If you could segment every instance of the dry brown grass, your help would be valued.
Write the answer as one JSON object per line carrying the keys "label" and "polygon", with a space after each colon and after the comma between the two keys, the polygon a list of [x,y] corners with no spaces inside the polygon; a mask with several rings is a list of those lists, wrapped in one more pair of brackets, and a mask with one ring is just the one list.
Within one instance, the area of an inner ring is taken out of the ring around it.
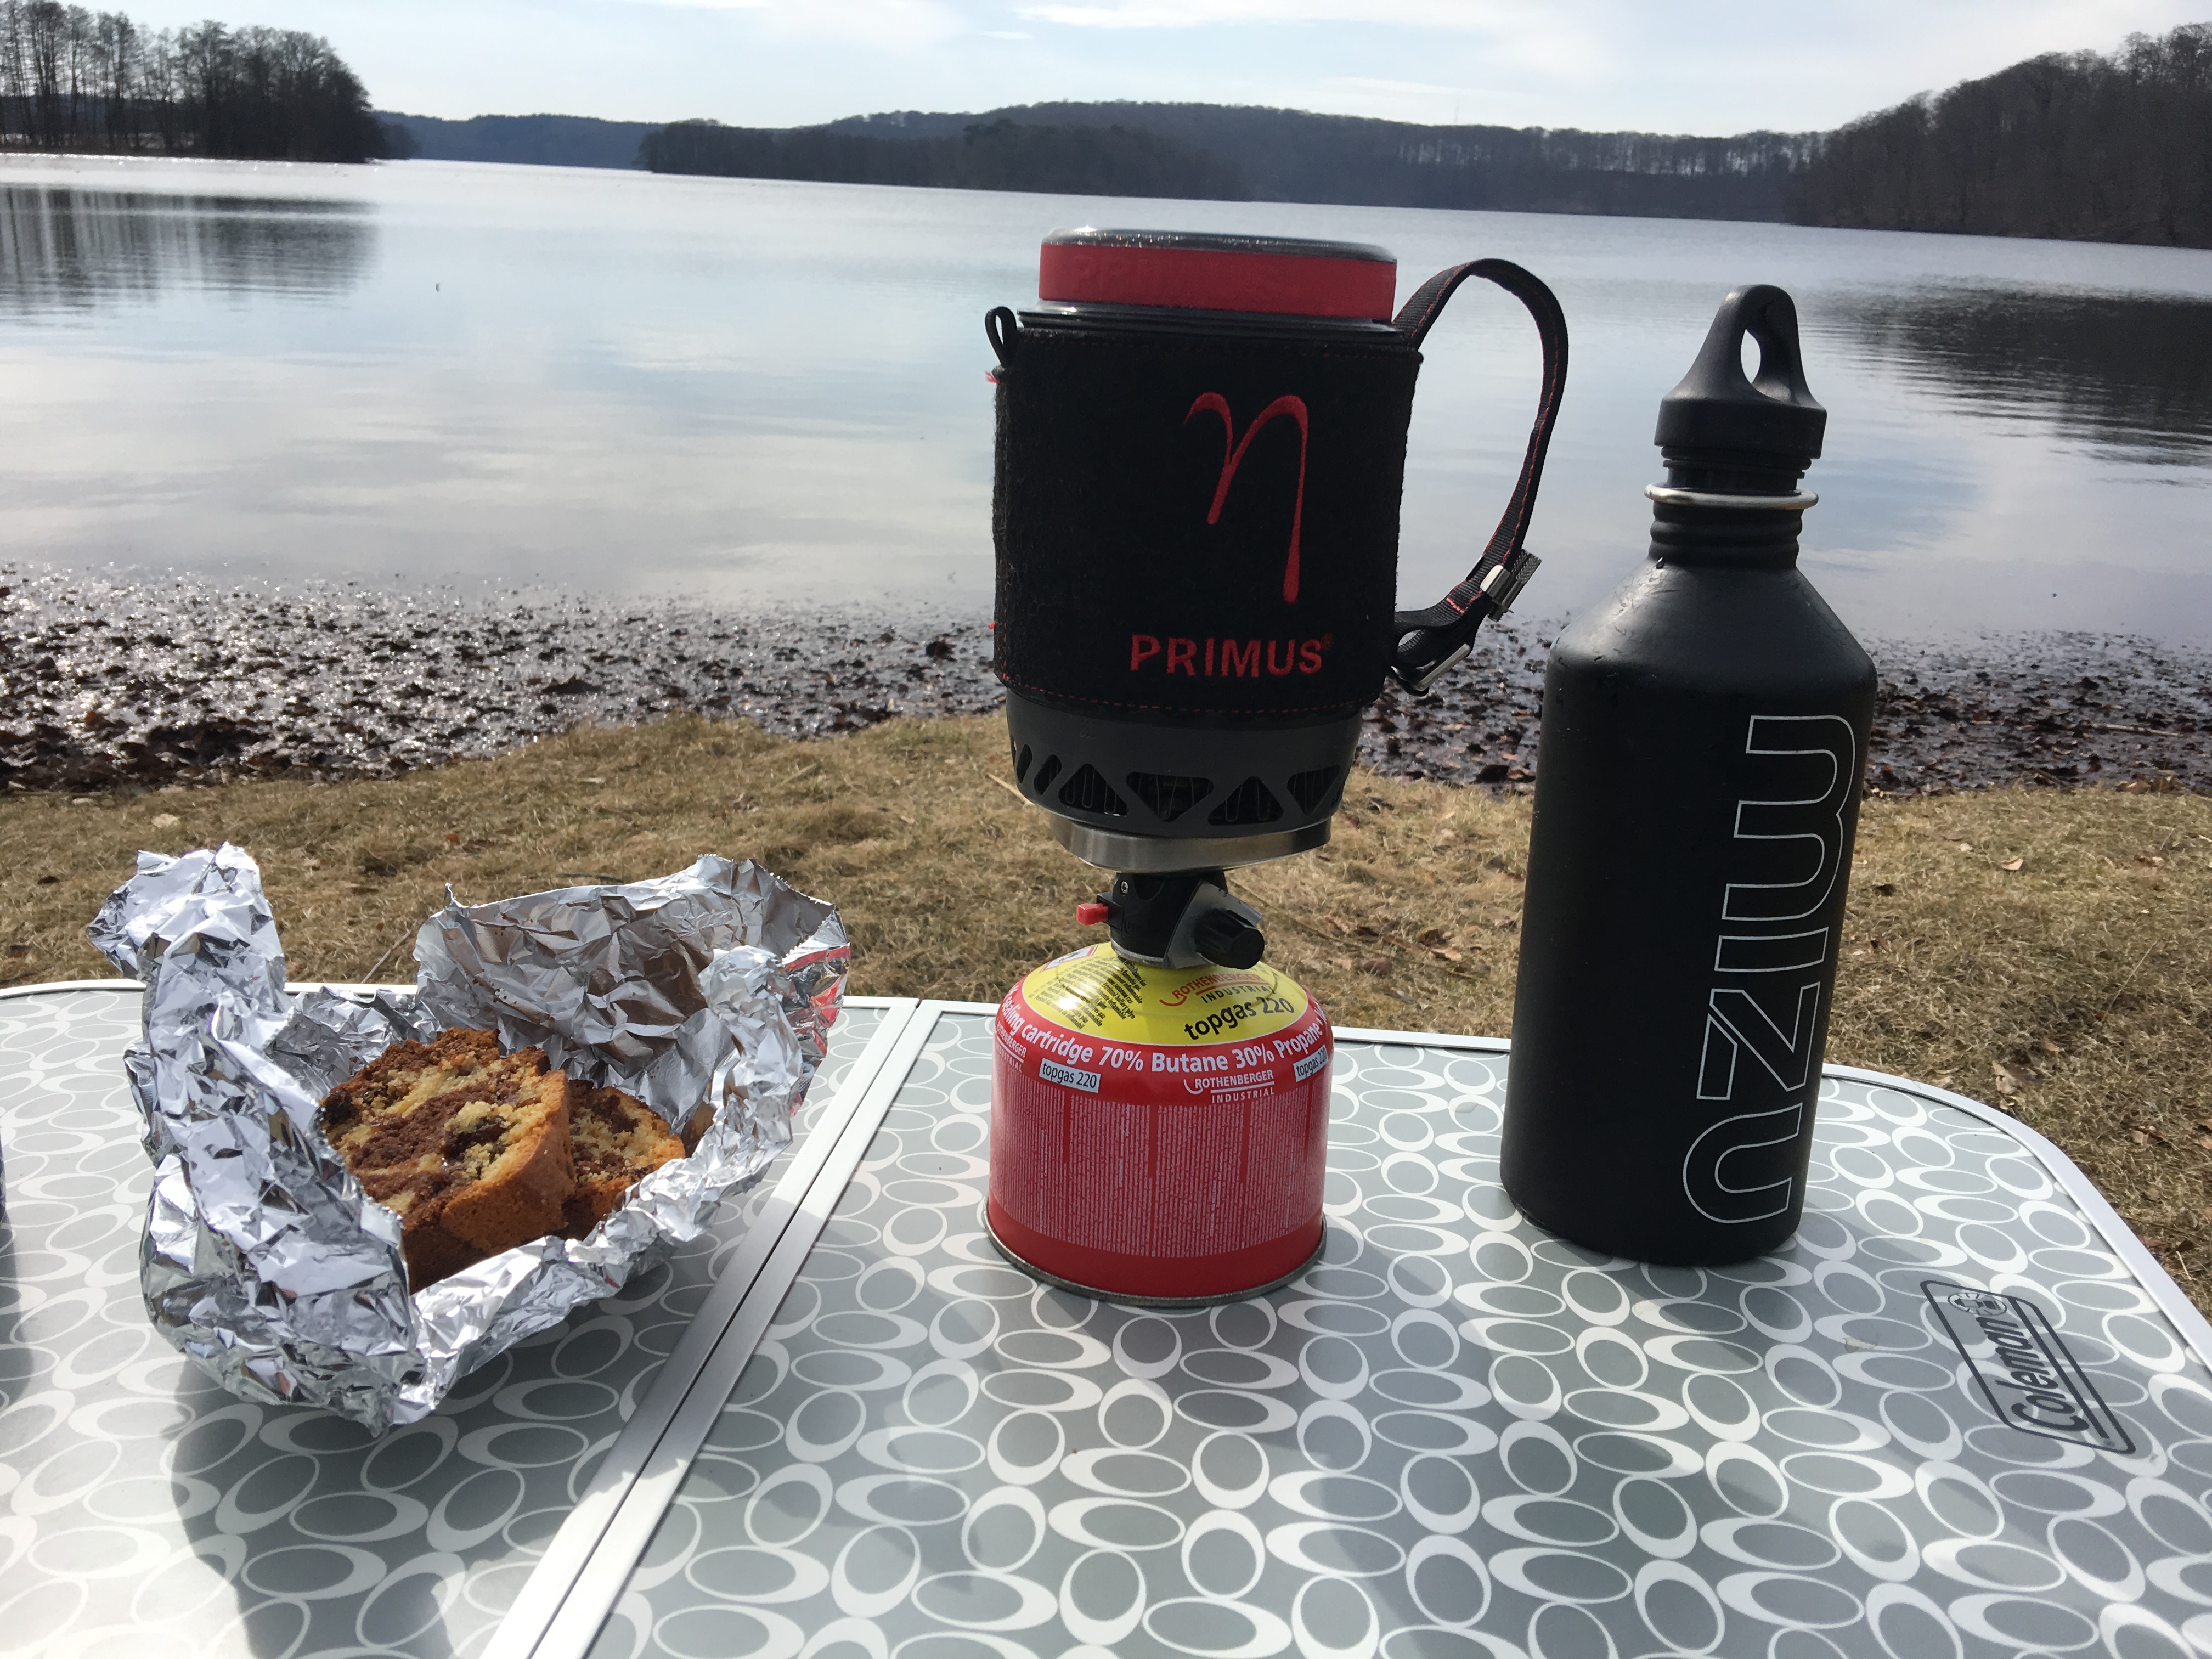
{"label": "dry brown grass", "polygon": [[[229,838],[260,860],[297,978],[410,978],[413,929],[453,886],[471,900],[591,878],[630,879],[666,872],[707,850],[754,858],[841,905],[855,937],[855,993],[994,1000],[1023,969],[1089,937],[1071,917],[1097,878],[1059,849],[1009,785],[999,720],[898,721],[828,742],[796,744],[740,725],[684,719],[628,731],[581,730],[510,755],[367,784],[258,783],[88,801],[23,796],[0,803],[0,983],[106,975],[81,930],[141,846],[171,852]],[[2039,790],[1867,804],[1829,1058],[1937,1081],[2008,1108],[2068,1150],[2200,1303],[2212,1309],[2212,799]],[[1342,1024],[1509,1034],[1528,805],[1448,787],[1360,775],[1323,853],[1249,872],[1239,884],[1270,915],[1273,960],[1303,980]]]}

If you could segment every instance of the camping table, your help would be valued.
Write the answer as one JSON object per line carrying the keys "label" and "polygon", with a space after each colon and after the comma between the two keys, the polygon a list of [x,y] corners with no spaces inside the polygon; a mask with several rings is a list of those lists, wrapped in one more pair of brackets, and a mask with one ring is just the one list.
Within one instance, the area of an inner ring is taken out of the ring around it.
{"label": "camping table", "polygon": [[0,1146],[6,1157],[19,1335],[0,1424],[0,1638],[64,1654],[177,1633],[206,1651],[457,1654],[1049,1659],[1072,1652],[1635,1659],[1662,1653],[1780,1658],[2212,1654],[2212,1332],[2063,1154],[1998,1111],[1921,1084],[1829,1067],[1803,1228],[1786,1252],[1725,1271],[1651,1268],[1578,1251],[1521,1221],[1495,1182],[1506,1046],[1480,1038],[1340,1031],[1324,1261],[1272,1297],[1188,1314],[1098,1304],[1035,1284],[994,1255],[978,1222],[988,1143],[990,1010],[969,1004],[855,1003],[799,1141],[716,1237],[648,1285],[507,1355],[435,1417],[374,1443],[328,1418],[239,1404],[200,1381],[143,1328],[131,1251],[144,1164],[113,1060],[136,1018],[134,997],[51,988],[0,1005]]}

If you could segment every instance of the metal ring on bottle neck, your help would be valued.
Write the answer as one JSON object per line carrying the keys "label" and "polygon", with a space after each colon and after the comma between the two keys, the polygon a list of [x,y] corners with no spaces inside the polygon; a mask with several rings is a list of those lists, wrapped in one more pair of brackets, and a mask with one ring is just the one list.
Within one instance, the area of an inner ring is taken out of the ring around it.
{"label": "metal ring on bottle neck", "polygon": [[1747,510],[1803,510],[1818,503],[1818,494],[1802,490],[1786,495],[1744,495],[1709,492],[1655,483],[1645,486],[1644,495],[1655,502],[1662,505]]}

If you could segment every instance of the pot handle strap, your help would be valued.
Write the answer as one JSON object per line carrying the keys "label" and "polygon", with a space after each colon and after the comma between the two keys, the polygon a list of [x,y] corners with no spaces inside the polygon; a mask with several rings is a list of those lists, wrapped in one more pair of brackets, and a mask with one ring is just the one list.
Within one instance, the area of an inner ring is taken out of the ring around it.
{"label": "pot handle strap", "polygon": [[1419,696],[1468,653],[1482,621],[1504,615],[1540,562],[1523,546],[1565,379],[1569,345],[1564,313],[1551,289],[1531,272],[1503,259],[1481,259],[1449,268],[1432,277],[1411,296],[1394,321],[1417,349],[1452,294],[1471,276],[1497,283],[1522,302],[1536,325],[1541,348],[1541,382],[1538,408],[1522,468],[1503,517],[1468,576],[1431,608],[1395,613],[1392,675],[1408,690]]}

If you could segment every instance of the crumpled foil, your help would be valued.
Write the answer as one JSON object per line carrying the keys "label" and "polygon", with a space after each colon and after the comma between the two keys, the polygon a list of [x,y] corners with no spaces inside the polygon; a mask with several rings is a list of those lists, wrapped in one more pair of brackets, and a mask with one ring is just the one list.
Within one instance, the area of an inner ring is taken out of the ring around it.
{"label": "crumpled foil", "polygon": [[[465,1373],[585,1304],[607,1296],[702,1229],[720,1200],[755,1181],[789,1139],[791,1119],[823,1058],[849,963],[849,944],[836,911],[757,866],[709,855],[678,874],[626,885],[573,887],[469,907],[449,900],[417,933],[417,993],[289,991],[277,930],[252,859],[229,844],[173,858],[142,852],[137,875],[111,896],[87,932],[96,947],[144,985],[144,1035],[125,1058],[155,1176],[141,1247],[142,1284],[150,1317],[167,1339],[240,1398],[323,1407],[378,1431],[428,1414]],[[505,1047],[539,1046],[574,1079],[626,1090],[681,1129],[704,1101],[713,1117],[694,1152],[638,1182],[623,1205],[581,1242],[551,1237],[489,1258],[410,1297],[398,1215],[368,1198],[324,1137],[316,1121],[321,1097],[395,1042],[456,1026],[496,1029]]]}

